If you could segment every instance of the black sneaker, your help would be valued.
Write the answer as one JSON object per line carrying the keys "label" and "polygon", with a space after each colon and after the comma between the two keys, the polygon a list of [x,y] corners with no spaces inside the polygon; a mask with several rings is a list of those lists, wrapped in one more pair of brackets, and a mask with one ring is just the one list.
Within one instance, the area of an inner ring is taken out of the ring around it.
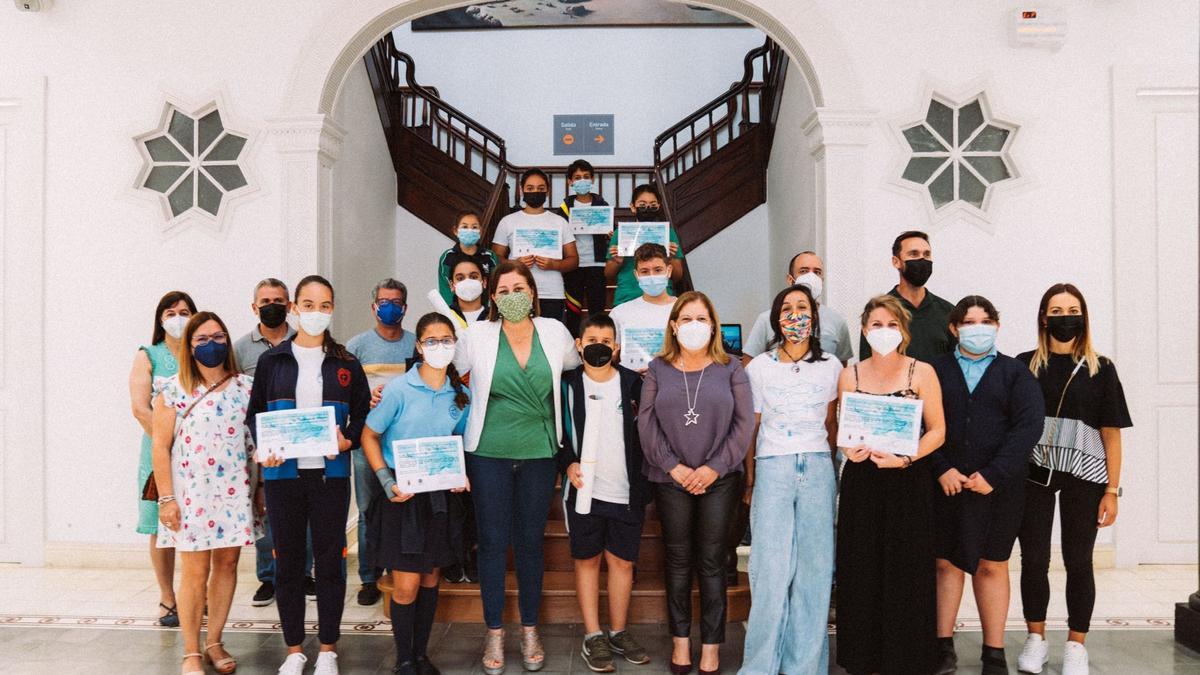
{"label": "black sneaker", "polygon": [[306,576],[304,580],[303,587],[304,595],[310,600],[315,600],[317,593],[315,579],[310,576]]}
{"label": "black sneaker", "polygon": [[612,672],[616,669],[613,664],[613,652],[605,634],[601,633],[585,640],[581,650],[581,657],[590,670],[597,672]]}
{"label": "black sneaker", "polygon": [[274,600],[275,591],[273,582],[268,581],[264,581],[257,590],[254,595],[251,602],[252,606],[260,607],[270,605]]}
{"label": "black sneaker", "polygon": [[622,631],[618,633],[609,633],[608,638],[610,647],[613,652],[622,656],[629,662],[636,665],[642,665],[650,661],[647,651],[626,631]]}
{"label": "black sneaker", "polygon": [[364,583],[357,594],[357,604],[364,606],[368,606],[373,605],[378,602],[382,595],[374,581],[369,583]]}
{"label": "black sneaker", "polygon": [[986,646],[982,647],[981,661],[983,666],[982,671],[983,675],[1007,675],[1008,671],[1005,654],[1003,648],[994,648]]}
{"label": "black sneaker", "polygon": [[957,668],[957,656],[953,641],[953,638],[938,638],[938,664],[934,671],[934,675],[948,675],[956,672]]}
{"label": "black sneaker", "polygon": [[469,583],[464,567],[460,564],[456,563],[442,569],[442,578],[449,583]]}
{"label": "black sneaker", "polygon": [[441,675],[440,670],[432,664],[428,656],[423,656],[414,661],[416,675]]}

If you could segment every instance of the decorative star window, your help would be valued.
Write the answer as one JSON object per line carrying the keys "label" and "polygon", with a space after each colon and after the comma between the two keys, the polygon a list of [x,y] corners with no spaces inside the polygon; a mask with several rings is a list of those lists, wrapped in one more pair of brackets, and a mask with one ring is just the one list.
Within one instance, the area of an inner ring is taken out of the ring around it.
{"label": "decorative star window", "polygon": [[920,186],[926,191],[935,211],[957,203],[969,205],[980,211],[986,211],[993,185],[1016,178],[1017,173],[1009,151],[1018,126],[992,117],[984,94],[980,94],[961,106],[935,96],[930,98],[924,120],[899,129],[911,153],[901,176],[902,180]]}
{"label": "decorative star window", "polygon": [[226,129],[216,104],[211,104],[191,115],[172,105],[168,105],[159,128],[135,139],[145,162],[136,187],[159,194],[168,220],[175,220],[186,214],[199,212],[215,218],[221,214],[222,207],[232,195],[248,187],[248,181],[239,160],[249,136]]}

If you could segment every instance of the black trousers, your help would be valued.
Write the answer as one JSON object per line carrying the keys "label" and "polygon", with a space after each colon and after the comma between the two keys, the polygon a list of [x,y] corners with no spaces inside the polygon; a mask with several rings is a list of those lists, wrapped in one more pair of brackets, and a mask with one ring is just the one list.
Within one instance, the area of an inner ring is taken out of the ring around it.
{"label": "black trousers", "polygon": [[688,494],[675,483],[654,485],[665,548],[665,581],[670,631],[674,637],[689,637],[692,614],[692,575],[694,570],[698,578],[701,607],[701,638],[703,644],[718,644],[724,642],[726,617],[726,590],[725,567],[727,552],[727,539],[735,517],[740,494],[741,473],[728,473],[713,483],[703,495]]}
{"label": "black trousers", "polygon": [[539,299],[540,316],[553,319],[562,322],[564,318],[566,303],[565,299]]}
{"label": "black trousers", "polygon": [[1066,597],[1069,630],[1082,633],[1088,632],[1095,601],[1095,585],[1093,569],[1093,551],[1098,529],[1096,523],[1100,501],[1107,485],[1084,480],[1065,472],[1054,471],[1048,486],[1027,482],[1024,515],[1019,537],[1021,552],[1021,573],[1020,586],[1025,620],[1029,622],[1045,622],[1050,595],[1048,575],[1056,494],[1058,498],[1063,559],[1066,570]]}
{"label": "black trousers", "polygon": [[[604,266],[597,267],[580,267],[563,275],[566,294],[588,310],[589,315],[594,315],[605,311],[607,296],[607,282],[604,276]],[[573,335],[577,337],[583,314],[572,311],[569,307],[565,312],[563,321]]]}
{"label": "black trousers", "polygon": [[300,470],[298,479],[266,480],[266,508],[272,528],[276,567],[275,580],[276,599],[285,642],[289,646],[301,645],[305,636],[305,616],[306,600],[303,589],[307,532],[311,527],[318,614],[318,638],[322,644],[335,644],[339,639],[346,587],[343,563],[346,546],[346,527],[351,490],[349,478],[327,478],[323,469]]}

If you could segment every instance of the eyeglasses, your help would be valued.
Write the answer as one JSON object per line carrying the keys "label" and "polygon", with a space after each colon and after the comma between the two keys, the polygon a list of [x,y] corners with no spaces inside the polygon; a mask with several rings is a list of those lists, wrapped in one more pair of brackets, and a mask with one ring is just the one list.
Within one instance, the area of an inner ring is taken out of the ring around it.
{"label": "eyeglasses", "polygon": [[192,339],[192,344],[197,347],[206,345],[210,342],[215,342],[219,344],[226,344],[228,340],[228,335],[223,332],[218,332],[210,335],[195,335]]}
{"label": "eyeglasses", "polygon": [[397,307],[404,307],[406,303],[401,299],[376,299],[375,304],[380,307],[389,305],[393,305]]}
{"label": "eyeglasses", "polygon": [[439,346],[450,347],[456,345],[456,338],[450,337],[439,339],[432,338],[426,339],[421,341],[421,345],[427,349],[435,348]]}

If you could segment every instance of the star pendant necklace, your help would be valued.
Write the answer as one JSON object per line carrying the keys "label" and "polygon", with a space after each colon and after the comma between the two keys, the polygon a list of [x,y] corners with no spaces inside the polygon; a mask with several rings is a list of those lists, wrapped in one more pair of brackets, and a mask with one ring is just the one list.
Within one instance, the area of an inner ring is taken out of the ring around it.
{"label": "star pendant necklace", "polygon": [[688,409],[684,414],[685,420],[685,426],[697,425],[700,413],[695,412],[695,406],[697,404],[704,373],[707,369],[708,365],[701,369],[697,385],[697,389],[693,398],[689,384],[687,371],[683,369],[684,365],[682,358],[680,364],[685,386],[685,398]]}

